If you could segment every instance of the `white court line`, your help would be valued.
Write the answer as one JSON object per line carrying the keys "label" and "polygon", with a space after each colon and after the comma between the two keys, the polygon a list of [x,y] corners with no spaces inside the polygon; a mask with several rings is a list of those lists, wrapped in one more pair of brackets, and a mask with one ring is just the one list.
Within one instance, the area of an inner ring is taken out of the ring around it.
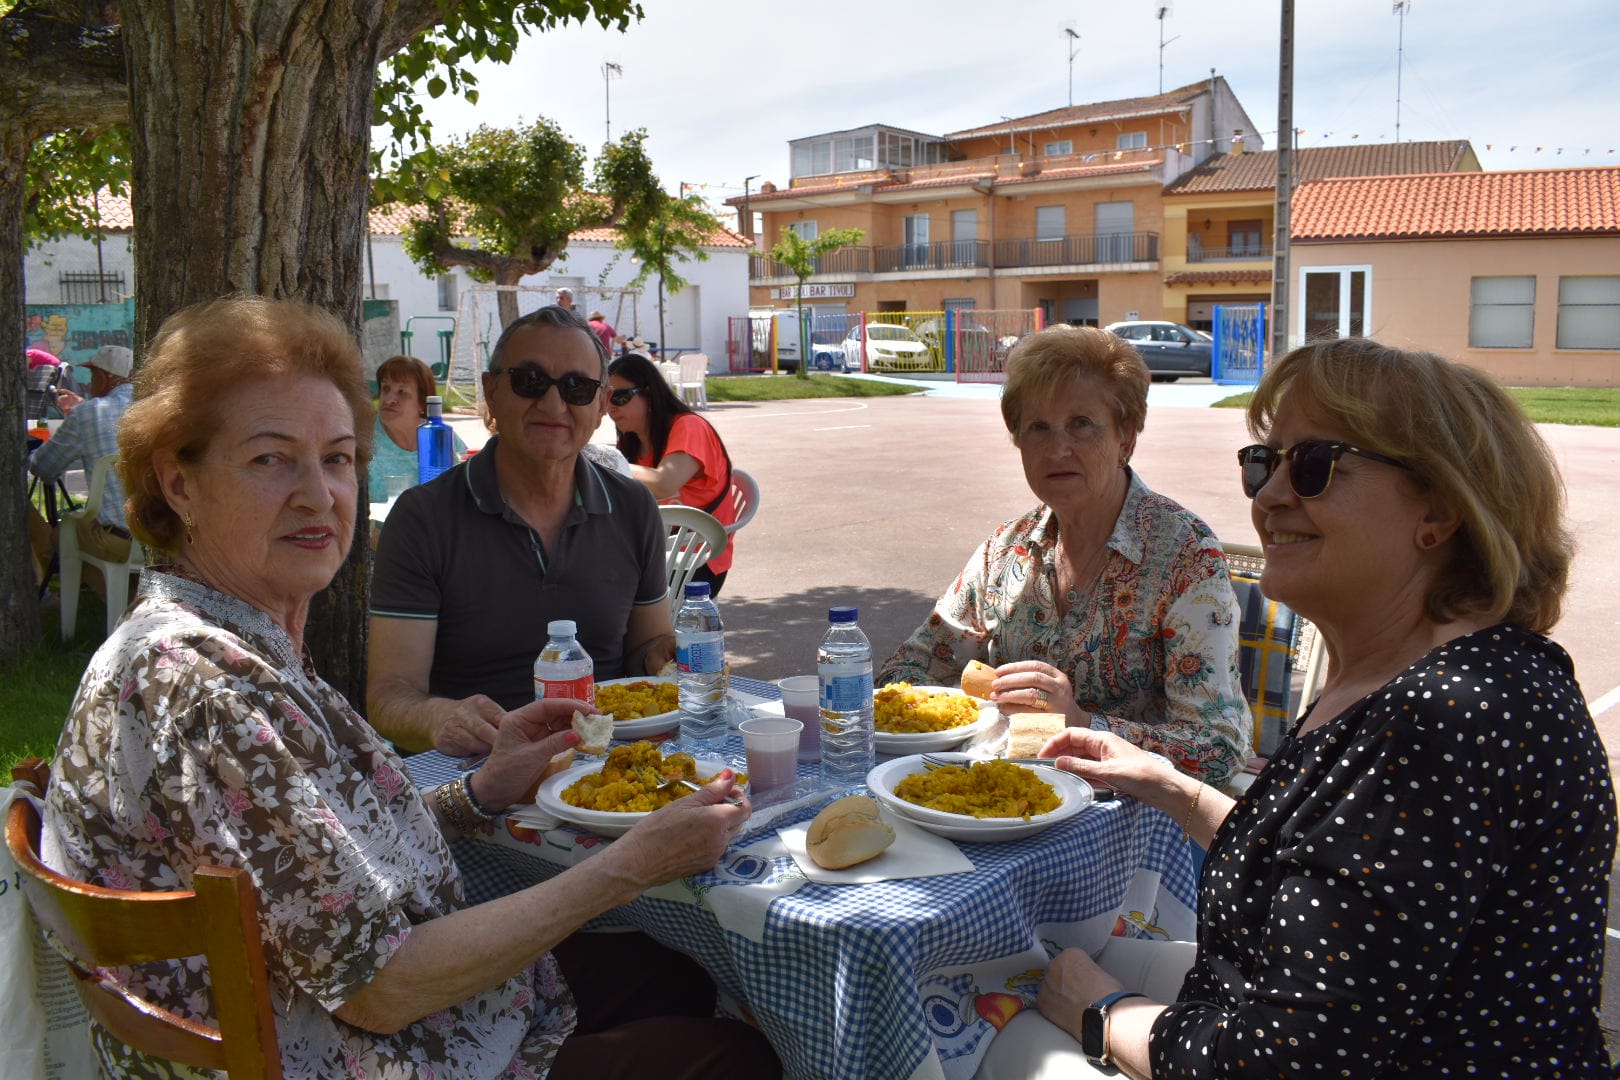
{"label": "white court line", "polygon": [[1609,927],[1605,929],[1608,937],[1620,939],[1620,931],[1612,927]]}
{"label": "white court line", "polygon": [[1595,719],[1608,710],[1620,704],[1620,687],[1616,687],[1589,705],[1590,714]]}
{"label": "white court line", "polygon": [[728,423],[739,420],[754,419],[776,419],[788,416],[826,416],[843,412],[864,411],[869,408],[868,404],[857,402],[839,406],[800,411],[764,412],[748,412],[726,413],[724,420]]}
{"label": "white court line", "polygon": [[820,432],[844,430],[867,429],[873,426],[869,424],[861,424],[857,425],[848,425],[829,427],[821,427],[813,428],[812,431],[816,432]]}

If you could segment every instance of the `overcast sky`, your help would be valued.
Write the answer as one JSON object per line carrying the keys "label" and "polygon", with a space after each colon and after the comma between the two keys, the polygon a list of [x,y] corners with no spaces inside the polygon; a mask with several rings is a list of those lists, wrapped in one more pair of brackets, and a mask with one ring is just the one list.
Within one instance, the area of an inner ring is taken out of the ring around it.
{"label": "overcast sky", "polygon": [[[877,123],[939,135],[1059,107],[1069,103],[1071,27],[1079,34],[1072,63],[1073,102],[1086,103],[1153,94],[1160,90],[1160,5],[1148,0],[826,0],[805,4],[754,0],[641,0],[647,17],[623,33],[576,26],[531,37],[508,66],[481,66],[478,105],[444,98],[427,106],[437,139],[549,117],[593,151],[603,142],[608,119],[615,139],[631,128],[646,128],[655,169],[669,191],[690,183],[716,204],[743,191],[744,178],[787,184],[789,139]],[[1620,164],[1620,26],[1612,0],[1409,0],[1403,24],[1390,0],[1298,0],[1295,30],[1294,124],[1302,147],[1396,140],[1398,49],[1400,45],[1400,140],[1469,139],[1487,170]],[[1280,6],[1277,0],[1171,0],[1163,26],[1163,88],[1169,89],[1208,77],[1211,67],[1227,79],[1271,150],[1276,147]],[[605,62],[620,64],[623,76],[604,80]]]}

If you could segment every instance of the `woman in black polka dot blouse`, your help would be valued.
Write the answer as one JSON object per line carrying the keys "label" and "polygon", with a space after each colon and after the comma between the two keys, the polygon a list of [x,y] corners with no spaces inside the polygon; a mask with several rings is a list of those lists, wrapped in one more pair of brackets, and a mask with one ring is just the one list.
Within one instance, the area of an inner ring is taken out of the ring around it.
{"label": "woman in black polka dot blouse", "polygon": [[1082,1056],[1110,1061],[1131,1077],[1346,1076],[1610,1077],[1598,1016],[1608,882],[1617,826],[1607,761],[1566,652],[1542,635],[1558,620],[1571,552],[1559,479],[1547,448],[1517,405],[1477,369],[1350,338],[1290,352],[1261,382],[1249,411],[1250,428],[1264,443],[1241,451],[1242,478],[1266,558],[1262,590],[1314,620],[1327,641],[1329,669],[1321,696],[1247,792],[1235,801],[1107,733],[1069,728],[1045,748],[1082,776],[1130,793],[1172,815],[1210,851],[1201,882],[1197,956],[1173,1004],[1111,994],[1129,989],[1077,949],[1055,957],[1039,999],[1038,1025],[1048,1067],[1088,1076]]}

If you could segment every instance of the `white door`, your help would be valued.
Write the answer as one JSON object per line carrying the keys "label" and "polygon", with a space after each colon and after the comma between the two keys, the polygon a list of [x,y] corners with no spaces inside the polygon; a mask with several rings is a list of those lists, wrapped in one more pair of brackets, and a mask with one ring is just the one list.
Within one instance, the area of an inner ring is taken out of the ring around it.
{"label": "white door", "polygon": [[924,267],[928,265],[929,247],[929,215],[925,214],[905,215],[903,220],[904,232],[903,241],[904,245],[902,265],[906,267]]}
{"label": "white door", "polygon": [[952,211],[952,263],[957,266],[971,266],[976,264],[978,232],[978,214],[976,209]]}
{"label": "white door", "polygon": [[1298,343],[1311,341],[1366,335],[1371,315],[1371,266],[1346,266],[1334,267],[1302,268],[1299,281],[1299,298]]}
{"label": "white door", "polygon": [[1097,203],[1095,209],[1095,230],[1098,248],[1096,261],[1100,263],[1132,262],[1132,234],[1134,230],[1134,204],[1130,201]]}

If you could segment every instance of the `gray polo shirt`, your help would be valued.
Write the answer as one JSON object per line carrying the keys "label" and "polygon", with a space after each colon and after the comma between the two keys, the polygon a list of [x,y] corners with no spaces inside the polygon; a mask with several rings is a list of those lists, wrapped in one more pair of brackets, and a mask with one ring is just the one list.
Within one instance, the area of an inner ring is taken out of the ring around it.
{"label": "gray polo shirt", "polygon": [[605,470],[580,455],[575,464],[575,496],[553,550],[544,549],[537,534],[505,505],[495,472],[498,436],[480,453],[428,483],[407,490],[397,500],[382,531],[370,590],[372,616],[438,620],[429,693],[456,699],[482,692],[508,710],[533,699],[532,664],[547,640],[548,621],[574,619],[581,644],[593,658],[597,680],[622,676],[627,623],[634,606],[667,602],[663,527],[655,501],[639,481]]}

